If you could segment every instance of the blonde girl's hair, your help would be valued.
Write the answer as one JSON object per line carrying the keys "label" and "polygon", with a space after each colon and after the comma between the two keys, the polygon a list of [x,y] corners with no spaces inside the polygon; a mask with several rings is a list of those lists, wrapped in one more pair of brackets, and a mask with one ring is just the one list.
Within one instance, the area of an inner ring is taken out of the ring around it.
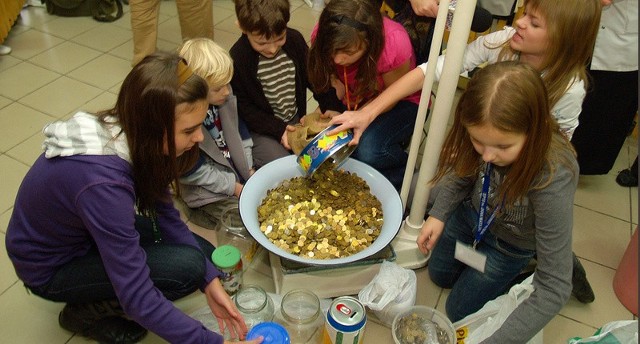
{"label": "blonde girl's hair", "polygon": [[377,78],[377,63],[384,47],[383,16],[372,0],[332,0],[323,10],[319,19],[316,37],[309,50],[308,69],[309,80],[315,92],[326,92],[331,86],[331,76],[336,74],[336,68],[333,62],[333,57],[337,52],[357,48],[365,48],[364,56],[360,59],[358,70],[356,74],[357,89],[353,93],[356,99],[363,100],[375,96],[379,93]]}
{"label": "blonde girl's hair", "polygon": [[[551,109],[565,93],[573,79],[576,76],[585,83],[586,88],[588,84],[586,68],[590,60],[598,31],[602,8],[600,0],[525,0],[526,10],[538,12],[545,20],[547,28],[548,44],[546,57],[542,64],[543,80],[547,88]],[[502,47],[498,60],[512,60],[520,53],[510,48],[508,40]]]}
{"label": "blonde girl's hair", "polygon": [[189,66],[195,74],[205,79],[213,88],[221,87],[230,83],[233,75],[233,62],[229,52],[209,38],[194,38],[185,41],[179,49],[179,55],[187,61]]}
{"label": "blonde girl's hair", "polygon": [[[459,177],[475,178],[483,164],[482,157],[475,151],[468,132],[469,127],[488,125],[503,132],[526,135],[525,142],[518,157],[508,168],[503,183],[499,186],[498,193],[507,208],[525,195],[533,188],[542,188],[550,182],[557,164],[562,163],[570,168],[573,166],[563,151],[572,150],[570,144],[564,135],[560,134],[558,126],[550,111],[548,98],[544,84],[538,72],[528,65],[515,61],[505,61],[487,66],[476,73],[463,94],[456,108],[453,126],[446,139],[442,149],[436,174],[432,182],[436,182],[452,171]],[[551,171],[546,181],[537,179],[543,169]]]}

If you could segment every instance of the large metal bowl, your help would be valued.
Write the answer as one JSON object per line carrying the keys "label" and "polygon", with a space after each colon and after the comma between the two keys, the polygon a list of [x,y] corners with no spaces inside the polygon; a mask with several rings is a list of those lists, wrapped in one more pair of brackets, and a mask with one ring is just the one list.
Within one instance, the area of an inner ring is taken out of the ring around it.
{"label": "large metal bowl", "polygon": [[247,181],[240,196],[239,205],[242,221],[249,232],[260,244],[271,252],[281,257],[294,261],[311,265],[336,265],[354,262],[373,255],[388,245],[398,232],[402,219],[402,204],[398,193],[389,181],[375,169],[361,162],[348,158],[340,168],[354,173],[365,180],[369,186],[373,195],[379,199],[382,205],[384,220],[380,235],[369,247],[358,253],[350,256],[331,259],[314,259],[291,254],[281,249],[275,245],[260,231],[259,226],[257,209],[269,190],[274,188],[284,180],[303,175],[303,171],[297,163],[295,154],[271,162],[262,167]]}

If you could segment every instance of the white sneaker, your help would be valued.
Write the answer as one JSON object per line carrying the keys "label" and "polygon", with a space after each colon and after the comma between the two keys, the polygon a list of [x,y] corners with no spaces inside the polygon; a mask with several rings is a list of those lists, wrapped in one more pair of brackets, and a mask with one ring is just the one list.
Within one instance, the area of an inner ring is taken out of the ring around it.
{"label": "white sneaker", "polygon": [[0,43],[0,55],[8,55],[12,50],[9,46],[1,45]]}

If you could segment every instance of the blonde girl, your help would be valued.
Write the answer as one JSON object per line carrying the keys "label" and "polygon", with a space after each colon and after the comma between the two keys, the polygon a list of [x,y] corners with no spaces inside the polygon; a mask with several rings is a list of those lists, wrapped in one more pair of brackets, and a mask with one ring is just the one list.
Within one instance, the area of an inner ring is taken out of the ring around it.
{"label": "blonde girl", "polygon": [[[541,74],[548,92],[552,115],[556,118],[563,133],[570,139],[578,124],[578,118],[587,87],[586,68],[592,52],[600,21],[601,5],[599,0],[525,0],[525,15],[516,21],[514,27],[506,27],[502,30],[480,37],[468,45],[465,51],[461,72],[469,72],[482,64],[510,60],[518,60],[528,64]],[[390,104],[421,89],[426,69],[426,63],[408,73],[361,110],[353,112],[349,111],[333,118],[332,124],[340,124],[339,130],[354,128],[355,135],[354,139],[355,143],[368,126]],[[442,55],[436,61],[436,79],[439,80],[446,56]]]}

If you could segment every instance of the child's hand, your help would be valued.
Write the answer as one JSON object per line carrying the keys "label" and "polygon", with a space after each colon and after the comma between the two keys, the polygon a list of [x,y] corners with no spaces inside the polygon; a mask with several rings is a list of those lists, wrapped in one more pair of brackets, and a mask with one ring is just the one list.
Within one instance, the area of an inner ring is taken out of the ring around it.
{"label": "child's hand", "polygon": [[439,0],[409,0],[411,4],[413,10],[416,15],[420,16],[424,16],[434,18],[436,18],[438,10],[439,4]]}
{"label": "child's hand", "polygon": [[239,197],[241,193],[243,188],[243,184],[236,182],[235,185],[234,196]]}
{"label": "child's hand", "polygon": [[438,240],[444,229],[444,222],[441,221],[431,216],[425,221],[422,227],[421,231],[417,238],[417,244],[420,251],[425,255],[429,253],[433,248]]}
{"label": "child's hand", "polygon": [[341,113],[336,111],[330,110],[328,110],[323,113],[321,113],[320,118],[323,119],[331,119],[336,116],[340,115]]}
{"label": "child's hand", "polygon": [[291,125],[287,125],[286,128],[286,129],[281,138],[281,143],[286,149],[291,150],[291,148],[288,142],[288,132],[292,132],[296,130],[296,127]]}
{"label": "child's hand", "polygon": [[340,80],[333,76],[331,78],[331,86],[335,88],[337,97],[339,100],[343,100],[345,96],[346,92],[345,86]]}

